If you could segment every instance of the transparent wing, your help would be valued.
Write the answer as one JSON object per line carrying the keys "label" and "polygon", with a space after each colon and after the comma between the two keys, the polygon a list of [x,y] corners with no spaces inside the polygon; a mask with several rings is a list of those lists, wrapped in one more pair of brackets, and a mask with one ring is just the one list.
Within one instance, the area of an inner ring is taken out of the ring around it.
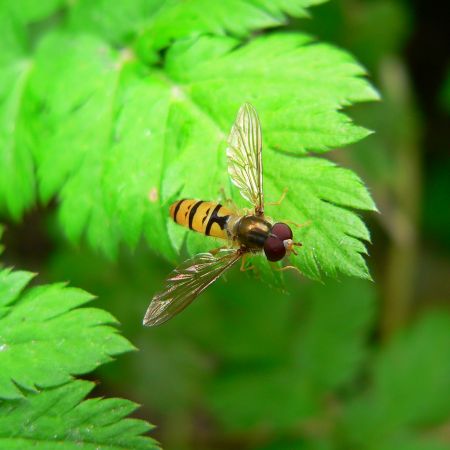
{"label": "transparent wing", "polygon": [[241,251],[235,249],[229,250],[221,251],[217,257],[209,253],[201,253],[184,262],[171,273],[166,281],[165,289],[154,296],[146,312],[143,323],[147,326],[153,326],[161,324],[167,321],[187,307],[192,301],[236,262],[241,258]]}
{"label": "transparent wing", "polygon": [[228,140],[227,154],[228,160],[228,171],[232,181],[240,190],[242,196],[254,206],[256,215],[262,215],[264,207],[263,190],[262,159],[262,138],[260,122],[255,108],[250,103],[244,103],[239,110],[236,120],[231,130]]}

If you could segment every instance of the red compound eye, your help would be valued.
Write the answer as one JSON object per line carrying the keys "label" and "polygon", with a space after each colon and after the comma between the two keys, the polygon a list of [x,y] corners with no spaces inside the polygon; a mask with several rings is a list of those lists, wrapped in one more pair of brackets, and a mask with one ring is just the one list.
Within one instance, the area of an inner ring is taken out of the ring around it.
{"label": "red compound eye", "polygon": [[284,245],[283,241],[278,238],[273,236],[269,236],[264,243],[264,251],[266,256],[268,260],[274,262],[283,259],[286,254],[286,249]]}
{"label": "red compound eye", "polygon": [[272,228],[271,230],[271,234],[275,235],[277,237],[282,241],[286,240],[287,239],[292,239],[293,235],[291,228],[286,224],[284,223],[275,223]]}

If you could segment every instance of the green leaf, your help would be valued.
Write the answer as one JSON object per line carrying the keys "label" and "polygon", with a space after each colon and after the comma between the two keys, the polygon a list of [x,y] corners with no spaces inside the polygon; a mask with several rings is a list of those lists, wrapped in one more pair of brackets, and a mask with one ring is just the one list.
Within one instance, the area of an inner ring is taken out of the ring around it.
{"label": "green leaf", "polygon": [[[346,169],[339,168],[334,164],[324,159],[306,158],[301,159],[272,153],[272,161],[265,159],[266,189],[269,198],[275,198],[285,187],[289,188],[286,198],[282,204],[275,208],[268,208],[268,214],[283,220],[290,220],[305,225],[301,228],[294,228],[294,237],[303,244],[298,256],[291,256],[291,260],[305,275],[319,280],[322,272],[328,276],[335,277],[339,273],[371,279],[362,255],[367,252],[361,240],[370,240],[370,235],[361,218],[354,213],[351,209],[363,209],[374,210],[375,206],[361,180],[352,172]],[[280,181],[279,175],[280,170],[283,175]]]}
{"label": "green leaf", "polygon": [[23,290],[33,277],[35,275],[31,273],[23,271],[13,271],[10,269],[4,269],[0,271],[0,306],[7,306],[16,301],[19,296]]}
{"label": "green leaf", "polygon": [[307,15],[306,8],[313,5],[322,3],[327,0],[227,0],[212,3],[206,8],[203,0],[195,0],[188,2],[174,0],[164,3],[149,20],[142,33],[141,39],[146,42],[149,47],[157,49],[164,48],[173,40],[204,33],[219,35],[229,34],[239,37],[246,37],[254,30],[283,25],[287,22],[287,16],[300,17]]}
{"label": "green leaf", "polygon": [[121,449],[158,449],[158,446],[152,438],[141,436],[151,428],[149,424],[141,420],[125,418],[136,409],[136,404],[122,399],[113,398],[107,399],[93,398],[82,401],[95,385],[85,381],[74,381],[64,385],[38,393],[29,393],[25,398],[18,400],[0,401],[0,448],[15,450],[33,448],[47,449],[54,448],[72,450],[81,448],[88,449],[116,450]]}
{"label": "green leaf", "polygon": [[[143,68],[129,52],[118,52],[96,38],[54,34],[45,38],[38,50],[32,85],[32,93],[45,107],[40,116],[42,142],[36,154],[42,198],[48,199],[58,192],[62,203],[60,217],[68,236],[76,242],[85,231],[90,244],[113,255],[122,239],[133,245],[145,234],[152,249],[174,260],[185,239],[190,253],[214,247],[214,243],[169,222],[167,213],[168,205],[177,198],[188,197],[218,200],[221,186],[229,193],[230,186],[226,171],[225,140],[240,104],[245,100],[253,102],[260,113],[263,127],[266,198],[277,200],[285,187],[289,188],[287,199],[279,209],[268,210],[275,217],[302,223],[310,220],[312,225],[295,233],[305,244],[300,256],[293,261],[306,275],[318,279],[322,273],[334,276],[338,272],[365,277],[369,276],[361,253],[365,252],[361,239],[369,239],[368,233],[362,222],[349,208],[374,209],[374,204],[361,182],[352,172],[338,168],[327,161],[297,157],[307,151],[320,152],[361,139],[369,132],[353,124],[339,109],[348,104],[377,98],[377,94],[362,77],[364,71],[348,54],[327,45],[313,43],[309,37],[298,34],[277,34],[259,38],[243,46],[231,38],[206,37],[178,42],[168,50],[163,68]],[[52,89],[48,89],[48,79],[53,80]]]}
{"label": "green leaf", "polygon": [[85,31],[102,36],[115,43],[130,42],[137,34],[138,40],[136,47],[148,54],[151,50],[164,48],[173,40],[206,33],[222,35],[229,34],[243,38],[255,30],[283,25],[287,22],[288,16],[299,17],[307,15],[307,7],[322,3],[327,0],[223,0],[219,2],[211,2],[206,9],[204,0],[190,0],[189,2],[178,0],[163,1],[159,0],[117,0],[112,9],[109,0],[92,1],[88,0],[79,0],[69,10],[69,26],[71,30]]}
{"label": "green leaf", "polygon": [[17,16],[17,13],[14,12],[10,2],[6,0],[1,0],[0,5],[0,25],[2,32],[2,39],[0,39],[0,67],[3,71],[3,64],[8,63],[12,60],[15,60],[19,55],[23,55],[25,52],[27,34],[23,24]]}
{"label": "green leaf", "polygon": [[2,170],[0,178],[0,212],[5,212],[17,220],[21,218],[24,212],[35,200],[35,188],[36,180],[33,159],[33,152],[36,146],[33,126],[37,109],[28,90],[29,82],[33,69],[33,59],[29,51],[33,43],[30,37],[30,29],[27,25],[43,19],[55,12],[63,5],[64,0],[44,0],[37,2],[33,0],[20,0],[13,2],[5,0],[0,0],[0,28],[2,32],[2,38],[0,42],[0,166]]}
{"label": "green leaf", "polygon": [[[2,238],[4,231],[4,227],[1,223],[0,225],[0,239]],[[4,247],[0,242],[0,255],[1,255],[4,249]]]}
{"label": "green leaf", "polygon": [[93,398],[82,401],[94,386],[94,382],[72,381],[71,374],[86,373],[111,360],[111,356],[133,349],[131,344],[123,338],[110,325],[116,322],[110,314],[98,309],[79,307],[91,299],[90,295],[78,289],[67,288],[60,284],[32,288],[22,293],[33,274],[5,269],[0,272],[0,389],[0,448],[15,449],[39,448],[88,449],[155,449],[159,448],[153,440],[143,436],[151,427],[147,422],[125,418],[137,408],[135,404],[126,400]]}
{"label": "green leaf", "polygon": [[64,0],[40,0],[38,3],[34,0],[19,0],[12,2],[8,2],[8,0],[2,0],[2,2],[7,3],[10,11],[24,23],[36,22],[45,18],[54,13],[65,5],[66,1]]}
{"label": "green leaf", "polygon": [[[78,239],[89,221],[88,237],[90,241],[108,248],[112,242],[117,242],[117,236],[105,209],[105,198],[101,185],[109,147],[114,139],[114,135],[112,126],[118,105],[115,104],[121,68],[117,53],[110,49],[107,45],[88,37],[74,41],[69,37],[59,37],[53,35],[44,40],[37,54],[36,61],[37,70],[33,82],[34,93],[46,107],[40,117],[44,135],[41,146],[36,155],[39,164],[38,172],[41,182],[41,193],[43,198],[47,199],[61,189],[62,206],[61,215],[68,236],[73,239]],[[52,90],[48,91],[48,78],[53,80]],[[73,170],[77,175],[68,178]]]}
{"label": "green leaf", "polygon": [[112,8],[110,0],[97,0],[94,2],[90,0],[80,0],[72,4],[68,14],[68,27],[70,31],[88,33],[100,36],[115,44],[123,44],[133,39],[135,35],[141,32],[145,25],[158,10],[162,3],[169,3],[158,0],[115,0]]}
{"label": "green leaf", "polygon": [[93,297],[81,290],[57,284],[35,287],[22,294],[22,291],[32,275],[26,272],[15,272],[5,269],[0,272],[0,365],[3,369],[0,373],[0,397],[11,399],[23,397],[22,389],[32,390],[54,386],[69,381],[72,374],[83,374],[93,370],[100,364],[110,361],[112,356],[134,349],[132,345],[117,333],[111,325],[116,323],[115,319],[105,311],[93,308],[79,308]]}
{"label": "green leaf", "polygon": [[15,219],[19,219],[24,211],[35,199],[35,180],[32,153],[33,139],[27,121],[31,119],[27,110],[28,106],[27,87],[32,67],[30,61],[23,59],[17,59],[4,66],[0,66],[0,163],[1,170],[0,183],[0,211],[6,211]]}
{"label": "green leaf", "polygon": [[366,395],[352,403],[347,411],[346,422],[350,437],[355,443],[374,442],[380,443],[384,441],[389,442],[398,438],[413,428],[428,426],[445,421],[450,413],[450,361],[443,356],[450,346],[450,317],[446,312],[429,314],[409,330],[397,336],[385,351],[381,352],[374,368],[373,387]]}
{"label": "green leaf", "polygon": [[35,198],[35,180],[31,149],[33,142],[29,125],[32,120],[28,113],[29,101],[27,89],[32,68],[32,64],[26,55],[27,33],[18,13],[9,2],[3,1],[0,5],[0,28],[2,32],[2,39],[0,39],[0,165],[1,169],[0,184],[0,212],[6,212],[16,219],[20,218],[25,208],[32,204]]}

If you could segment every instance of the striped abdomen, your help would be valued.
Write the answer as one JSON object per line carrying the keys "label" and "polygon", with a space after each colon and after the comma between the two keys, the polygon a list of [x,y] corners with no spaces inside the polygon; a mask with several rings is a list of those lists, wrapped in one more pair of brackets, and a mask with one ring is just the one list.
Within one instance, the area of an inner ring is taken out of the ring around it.
{"label": "striped abdomen", "polygon": [[229,218],[232,214],[230,210],[215,202],[208,202],[190,199],[184,199],[173,203],[170,207],[170,215],[175,222],[183,226],[188,227],[192,230],[208,235],[224,239],[228,239],[227,229],[226,225]]}

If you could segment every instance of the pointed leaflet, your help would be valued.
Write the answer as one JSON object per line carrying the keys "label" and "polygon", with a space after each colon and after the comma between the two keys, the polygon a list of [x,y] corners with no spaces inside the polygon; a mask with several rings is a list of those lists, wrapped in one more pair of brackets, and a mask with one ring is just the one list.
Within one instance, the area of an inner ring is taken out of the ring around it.
{"label": "pointed leaflet", "polygon": [[349,275],[370,279],[362,254],[367,253],[361,240],[370,240],[369,233],[361,218],[349,209],[374,209],[375,207],[366,189],[360,179],[350,170],[340,168],[331,162],[323,159],[311,158],[297,159],[291,156],[274,153],[270,153],[266,159],[266,173],[265,182],[267,198],[276,198],[285,186],[289,189],[285,198],[281,205],[267,208],[267,214],[272,215],[279,220],[292,220],[304,226],[298,228],[293,226],[294,238],[304,244],[296,256],[291,256],[291,260],[305,275],[319,280],[322,273],[333,278],[340,272]]}
{"label": "pointed leaflet", "polygon": [[166,2],[149,21],[148,26],[144,28],[143,37],[152,48],[158,49],[166,46],[170,41],[174,39],[206,33],[222,35],[229,34],[242,37],[246,36],[253,30],[278,26],[286,22],[288,14],[297,17],[306,16],[305,8],[312,5],[322,3],[326,0],[263,0],[249,1],[225,0],[221,2],[215,2],[206,9],[203,0],[194,0],[189,2]]}
{"label": "pointed leaflet", "polygon": [[88,0],[78,0],[69,10],[69,25],[71,30],[82,31],[100,35],[115,43],[122,43],[132,41],[134,36],[138,35],[138,42],[135,46],[144,50],[146,58],[151,50],[165,47],[174,40],[204,33],[221,35],[230,34],[234,36],[246,37],[254,30],[282,25],[288,20],[288,16],[299,17],[307,15],[307,7],[322,3],[327,0],[224,0],[209,3],[207,9],[203,0],[172,0],[163,2],[159,0],[117,0],[112,9],[109,0],[99,0],[95,2]]}
{"label": "pointed leaflet", "polygon": [[74,381],[62,386],[37,393],[30,393],[23,399],[11,401],[0,401],[0,448],[21,449],[49,448],[67,449],[82,448],[110,450],[127,449],[157,450],[159,447],[153,439],[141,435],[151,428],[149,424],[141,420],[125,418],[135,410],[137,405],[129,401],[116,398],[103,399],[97,398],[84,399],[94,387],[93,383],[82,381]]}
{"label": "pointed leaflet", "polygon": [[[3,2],[0,6],[0,21],[2,32],[0,58],[14,56],[14,62],[10,67],[2,68],[0,82],[4,89],[0,95],[0,160],[4,173],[0,180],[0,209],[4,209],[17,219],[34,199],[34,177],[31,154],[34,144],[28,130],[23,129],[22,123],[32,122],[26,113],[26,82],[33,63],[23,58],[27,44],[27,31],[22,25],[44,19],[64,7],[68,8],[68,22],[70,30],[99,34],[115,44],[131,40],[131,36],[139,33],[142,41],[158,48],[167,45],[172,39],[206,32],[223,34],[227,32],[241,36],[247,35],[250,31],[263,27],[276,26],[285,22],[288,14],[297,17],[307,14],[304,9],[323,0],[226,0],[212,4],[205,12],[203,0],[166,2],[162,5],[156,0],[137,0],[132,2],[120,1],[112,8],[108,1],[92,2],[88,0],[81,0],[68,5],[62,0],[45,0],[38,2],[19,0],[15,2]],[[89,229],[90,241],[98,246],[101,229],[107,235],[103,242],[104,250],[112,252],[115,246],[110,242],[119,239],[116,232],[109,230],[110,223],[102,214],[101,207],[93,223],[100,223],[97,230]],[[67,232],[74,240],[79,236],[83,227],[89,219],[83,210],[77,223],[67,224]],[[140,234],[130,229],[125,231],[125,239],[134,244]],[[149,53],[146,44],[137,43],[136,47],[143,47],[145,59]],[[163,248],[164,253],[170,253],[169,248]],[[70,84],[70,90],[75,86]]]}
{"label": "pointed leaflet", "polygon": [[78,308],[93,297],[79,289],[65,287],[60,284],[35,287],[24,293],[20,293],[32,275],[25,272],[15,272],[5,269],[0,272],[0,306],[0,368],[0,397],[12,399],[23,397],[20,388],[31,390],[57,385],[70,380],[72,374],[81,374],[91,371],[100,364],[111,360],[112,356],[132,349],[131,344],[118,334],[111,325],[117,321],[107,312],[93,308]]}
{"label": "pointed leaflet", "polygon": [[20,218],[25,208],[31,204],[35,196],[35,179],[31,151],[34,144],[32,135],[28,124],[30,120],[29,101],[27,88],[33,64],[27,58],[24,51],[25,29],[16,15],[11,10],[7,2],[2,2],[0,6],[0,27],[2,34],[0,41],[0,212],[7,212],[15,219]]}
{"label": "pointed leaflet", "polygon": [[14,271],[11,269],[4,269],[0,271],[0,306],[6,306],[14,302],[21,293],[25,287],[34,276],[32,273],[23,271]]}

